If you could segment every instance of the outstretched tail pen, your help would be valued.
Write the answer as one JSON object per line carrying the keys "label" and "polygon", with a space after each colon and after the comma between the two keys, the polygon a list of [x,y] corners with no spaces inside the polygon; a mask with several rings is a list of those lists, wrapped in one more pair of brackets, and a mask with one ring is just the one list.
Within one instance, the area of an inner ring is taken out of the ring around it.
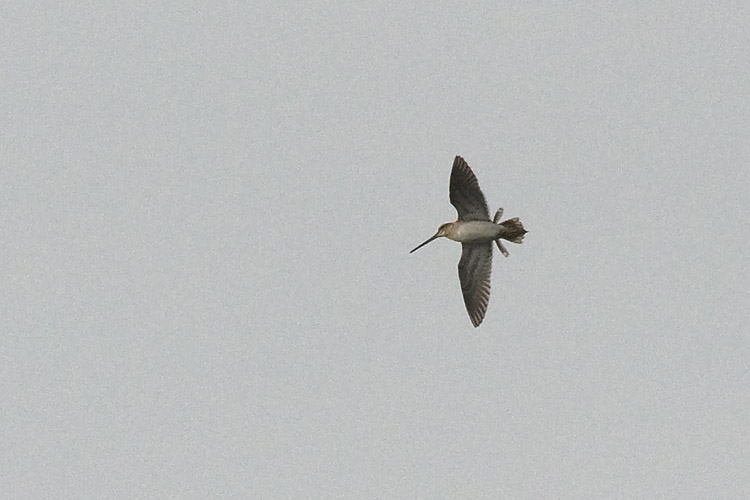
{"label": "outstretched tail pen", "polygon": [[525,235],[528,231],[524,227],[522,223],[516,216],[515,218],[509,219],[500,223],[500,225],[506,228],[507,233],[501,236],[504,239],[517,244],[521,244]]}
{"label": "outstretched tail pen", "polygon": [[507,250],[501,242],[500,239],[505,239],[514,243],[521,244],[523,240],[524,236],[527,232],[518,218],[513,218],[499,223],[499,221],[503,213],[503,208],[499,208],[495,214],[493,220],[494,224],[499,224],[505,228],[505,233],[500,236],[495,242],[499,250],[506,257],[510,256]]}

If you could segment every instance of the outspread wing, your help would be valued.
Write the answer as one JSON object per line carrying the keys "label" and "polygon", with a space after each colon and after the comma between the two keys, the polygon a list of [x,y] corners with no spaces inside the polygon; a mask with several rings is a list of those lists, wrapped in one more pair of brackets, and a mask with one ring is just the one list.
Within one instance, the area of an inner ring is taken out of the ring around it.
{"label": "outspread wing", "polygon": [[458,213],[458,220],[464,221],[473,220],[490,220],[488,206],[475,175],[462,157],[456,156],[454,162],[450,179],[450,202],[456,209]]}
{"label": "outspread wing", "polygon": [[492,242],[476,244],[463,244],[462,255],[458,265],[458,272],[465,305],[473,325],[477,327],[483,320],[489,303],[492,259]]}

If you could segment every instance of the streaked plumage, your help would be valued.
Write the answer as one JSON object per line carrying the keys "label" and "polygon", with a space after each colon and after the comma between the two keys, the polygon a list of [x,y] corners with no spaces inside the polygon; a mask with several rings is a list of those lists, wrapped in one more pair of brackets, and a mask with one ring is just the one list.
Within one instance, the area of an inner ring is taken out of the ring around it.
{"label": "streaked plumage", "polygon": [[445,237],[462,243],[462,254],[458,266],[459,278],[466,308],[473,325],[477,327],[483,320],[489,303],[492,261],[492,244],[494,240],[500,250],[507,258],[508,252],[499,240],[505,239],[514,243],[521,243],[526,232],[518,217],[498,223],[503,211],[502,207],[496,212],[494,220],[490,220],[488,207],[475,175],[462,157],[456,156],[454,161],[450,179],[450,202],[456,208],[458,215],[457,221],[441,225],[436,234],[412,250],[410,254],[438,237]]}

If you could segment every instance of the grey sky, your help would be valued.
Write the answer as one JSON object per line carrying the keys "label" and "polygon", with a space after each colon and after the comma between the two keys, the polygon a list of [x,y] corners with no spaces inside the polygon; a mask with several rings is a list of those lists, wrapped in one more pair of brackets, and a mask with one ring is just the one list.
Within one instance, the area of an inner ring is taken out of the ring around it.
{"label": "grey sky", "polygon": [[[750,490],[750,288],[748,249],[750,238],[750,8],[742,2],[612,2],[575,8],[556,2],[414,5],[402,2],[214,3],[19,3],[2,8],[0,223],[3,229],[0,341],[0,489],[11,498],[745,498]],[[450,166],[458,153],[473,167],[493,213],[500,205],[530,230],[523,245],[508,244],[509,259],[495,252],[492,296],[484,324],[474,330],[464,309],[456,269],[461,246],[443,239],[410,256],[407,252],[456,215],[447,198]]]}

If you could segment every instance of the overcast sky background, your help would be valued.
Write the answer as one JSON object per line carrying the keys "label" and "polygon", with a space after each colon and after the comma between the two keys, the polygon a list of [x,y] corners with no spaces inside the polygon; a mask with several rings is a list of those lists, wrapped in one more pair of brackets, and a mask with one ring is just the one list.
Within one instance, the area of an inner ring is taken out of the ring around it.
{"label": "overcast sky background", "polygon": [[[401,2],[173,2],[17,2],[0,8],[2,176],[0,195],[2,242],[0,305],[0,488],[8,498],[567,498],[746,498],[750,493],[750,46],[750,7],[744,2],[615,2],[574,7],[558,2],[417,5]],[[473,167],[492,211],[501,206],[530,230],[523,245],[508,244],[509,259],[495,251],[492,294],[485,322],[474,330],[463,306],[456,270],[461,246],[444,238],[411,255],[407,252],[456,215],[448,199],[449,174],[456,153]]]}

